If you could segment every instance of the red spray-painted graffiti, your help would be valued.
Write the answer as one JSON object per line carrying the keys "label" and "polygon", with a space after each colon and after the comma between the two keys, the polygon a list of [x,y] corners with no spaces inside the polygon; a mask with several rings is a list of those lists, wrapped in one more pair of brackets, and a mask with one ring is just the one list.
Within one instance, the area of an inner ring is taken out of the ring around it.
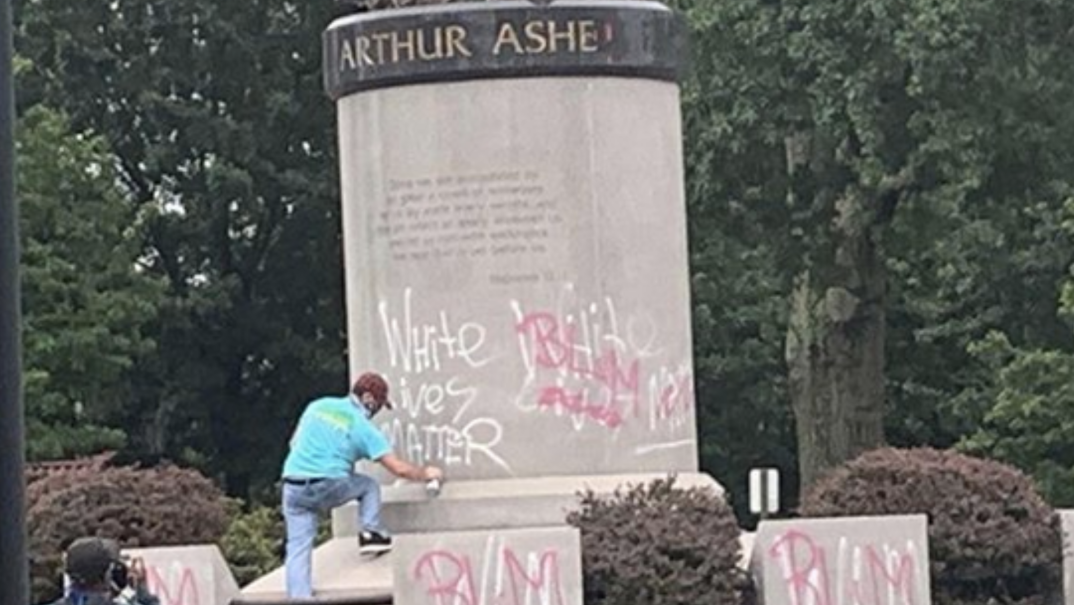
{"label": "red spray-painted graffiti", "polygon": [[[770,557],[779,561],[787,599],[790,605],[915,605],[915,595],[924,579],[915,576],[917,557],[923,555],[910,541],[902,551],[886,545],[867,544],[850,547],[845,539],[840,540],[836,558],[833,562],[825,548],[804,531],[790,530],[779,536],[767,551]],[[773,602],[785,602],[781,598]]]}
{"label": "red spray-painted graffiti", "polygon": [[[694,400],[693,377],[689,361],[670,366],[657,363],[658,350],[655,328],[641,336],[620,328],[617,312],[609,299],[602,307],[594,304],[577,313],[555,313],[543,310],[524,312],[519,302],[513,303],[516,315],[515,330],[528,376],[527,387],[537,387],[529,392],[538,409],[570,413],[576,420],[576,428],[581,428],[578,419],[583,418],[610,429],[620,427],[628,420],[647,420],[649,429],[692,427]],[[605,316],[605,326],[599,320],[599,316]]]}
{"label": "red spray-painted graffiti", "polygon": [[[504,546],[495,560],[483,562],[480,586],[475,579],[474,567],[468,555],[444,550],[435,550],[424,553],[413,566],[413,578],[423,585],[429,603],[436,605],[564,605],[563,589],[560,580],[558,553],[551,549],[536,553],[529,553],[524,563],[511,548]],[[490,573],[493,586],[486,586]]]}
{"label": "red spray-painted graffiti", "polygon": [[538,369],[563,371],[599,387],[603,394],[594,400],[588,389],[571,390],[560,386],[549,386],[542,388],[537,400],[539,408],[560,408],[567,412],[581,413],[610,428],[618,427],[624,419],[620,407],[627,407],[637,416],[641,399],[640,364],[639,359],[624,359],[614,348],[606,347],[600,350],[578,338],[577,327],[547,312],[534,312],[523,315],[516,325],[516,331],[532,352],[531,363]]}
{"label": "red spray-painted graffiti", "polygon": [[154,565],[147,566],[147,587],[149,591],[159,597],[162,605],[201,605],[197,577],[191,568],[178,564],[172,564],[165,573]]}
{"label": "red spray-painted graffiti", "polygon": [[590,418],[610,428],[615,428],[622,424],[622,416],[619,411],[610,405],[588,404],[585,391],[573,392],[561,387],[546,387],[541,390],[537,400],[539,408],[559,408],[569,412],[584,413]]}
{"label": "red spray-painted graffiti", "polygon": [[691,413],[693,408],[693,376],[688,373],[673,373],[665,371],[658,377],[654,376],[651,380],[663,385],[660,394],[659,404],[654,414],[657,419],[664,420]]}
{"label": "red spray-painted graffiti", "polygon": [[[425,553],[414,566],[414,579],[420,582],[431,580],[426,586],[426,594],[430,597],[430,601],[442,605],[460,603],[464,605],[477,605],[479,596],[475,584],[469,557],[457,555],[453,552],[437,550]],[[446,578],[441,574],[447,574]]]}

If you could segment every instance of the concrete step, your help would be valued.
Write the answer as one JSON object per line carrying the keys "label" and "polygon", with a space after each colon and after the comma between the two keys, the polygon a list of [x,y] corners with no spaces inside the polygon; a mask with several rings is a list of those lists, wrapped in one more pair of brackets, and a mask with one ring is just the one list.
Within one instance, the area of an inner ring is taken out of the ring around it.
{"label": "concrete step", "polygon": [[[640,474],[590,475],[557,476],[536,478],[449,482],[443,485],[438,497],[429,496],[420,483],[400,483],[383,487],[382,522],[391,533],[416,533],[554,526],[564,525],[568,512],[578,508],[580,492],[591,490],[598,494],[606,495],[628,485],[645,484],[659,478],[667,478],[666,472]],[[351,503],[332,511],[332,528],[334,537],[356,536],[359,530],[357,504]],[[705,487],[721,495],[724,490],[711,476],[701,473],[681,473],[676,476],[676,487]]]}
{"label": "concrete step", "polygon": [[[392,599],[392,553],[373,558],[360,554],[356,537],[332,539],[314,550],[312,562],[313,568],[313,583],[318,601],[328,602],[335,601],[378,603],[390,603]],[[243,588],[241,598],[233,601],[233,605],[260,603],[292,603],[287,599],[284,568],[280,567]]]}

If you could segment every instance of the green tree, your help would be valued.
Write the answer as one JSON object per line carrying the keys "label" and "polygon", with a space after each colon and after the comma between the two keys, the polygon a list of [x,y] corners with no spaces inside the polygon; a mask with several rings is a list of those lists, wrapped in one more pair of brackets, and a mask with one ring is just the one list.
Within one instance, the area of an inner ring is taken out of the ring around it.
{"label": "green tree", "polygon": [[692,287],[694,352],[701,465],[727,488],[738,517],[747,520],[747,471],[754,466],[775,466],[781,469],[788,488],[794,487],[797,467],[793,418],[787,402],[786,374],[781,345],[786,326],[785,279],[779,269],[783,248],[771,241],[771,233],[778,228],[776,218],[760,211],[763,201],[779,192],[761,177],[776,161],[764,151],[767,125],[758,123],[754,107],[734,96],[735,81],[747,75],[729,68],[723,57],[736,52],[738,42],[722,33],[721,8],[714,2],[690,1],[676,3],[686,14],[692,50],[690,75],[682,84],[686,184]]}
{"label": "green tree", "polygon": [[[778,4],[762,0],[681,1],[695,28],[696,85],[691,132],[707,150],[692,170],[720,184],[693,199],[695,210],[719,222],[738,212],[744,216],[719,234],[738,240],[765,234],[745,247],[773,260],[777,286],[787,301],[786,339],[787,391],[794,412],[802,482],[809,485],[826,469],[884,442],[884,417],[888,413],[889,313],[896,308],[891,281],[928,275],[935,269],[924,264],[949,235],[942,226],[966,227],[966,237],[982,219],[995,227],[1018,222],[1020,207],[1035,202],[1055,204],[1056,182],[1065,179],[1072,123],[1062,110],[1070,96],[1068,33],[1074,8],[1056,0],[961,2],[862,0],[792,0]],[[898,366],[916,367],[912,352],[899,348]]]}
{"label": "green tree", "polygon": [[[969,346],[968,351],[994,379],[982,382],[967,396],[955,402],[955,411],[975,428],[958,443],[959,449],[996,458],[1015,465],[1032,475],[1052,505],[1066,507],[1074,505],[1074,388],[1074,349],[1070,337],[1074,322],[1074,265],[1071,271],[1052,297],[1037,301],[1042,307],[1059,307],[1051,316],[1067,325],[1055,327],[1049,339],[1026,339],[1022,330],[997,328]],[[1066,204],[1061,231],[1074,234],[1074,196]],[[1066,257],[1068,263],[1074,254],[1068,247]]]}
{"label": "green tree", "polygon": [[135,399],[125,420],[137,453],[203,462],[225,478],[230,493],[244,495],[274,480],[295,410],[311,393],[339,389],[345,378],[339,227],[333,109],[320,84],[320,33],[328,21],[331,3],[243,2],[136,0],[117,4],[46,0],[21,3],[17,27],[20,48],[34,63],[20,89],[24,103],[45,100],[68,111],[76,128],[93,128],[106,139],[118,158],[118,177],[145,223],[144,256],[148,272],[167,281],[166,297],[153,329],[160,341],[155,355],[139,363]]}
{"label": "green tree", "polygon": [[[792,478],[798,443],[803,481],[885,438],[897,443],[950,444],[975,428],[992,407],[994,391],[989,366],[966,349],[990,330],[1002,330],[1016,347],[1059,347],[1054,289],[1070,258],[1069,237],[1057,227],[1072,151],[1070,47],[1064,43],[1074,6],[1060,0],[858,0],[676,0],[688,17],[695,49],[693,74],[683,88],[702,462],[738,494],[749,466],[774,463]],[[329,19],[330,3],[131,0],[120,4],[43,0],[18,5],[19,48],[34,60],[19,85],[22,106],[44,101],[69,113],[75,132],[98,131],[118,158],[116,175],[132,212],[120,220],[141,236],[144,274],[165,279],[167,293],[146,333],[156,334],[157,349],[137,358],[120,424],[141,454],[185,457],[225,476],[231,493],[248,495],[273,479],[296,408],[313,392],[338,389],[345,374],[333,111],[320,86],[320,32]]]}
{"label": "green tree", "polygon": [[[1062,226],[1064,213],[1062,187],[1050,191],[1042,187],[1038,194],[979,200],[970,212],[954,213],[932,224],[908,221],[896,224],[902,244],[892,252],[892,326],[889,350],[894,361],[889,374],[890,411],[888,418],[888,436],[896,445],[930,444],[946,448],[978,430],[995,400],[997,383],[1002,382],[995,356],[984,352],[995,349],[991,333],[1002,334],[1013,348],[1068,350],[1069,330],[1059,313],[1059,290],[1074,253],[1074,241]],[[925,228],[936,234],[928,236],[933,245],[913,248],[913,235]]]}
{"label": "green tree", "polygon": [[1039,349],[1024,350],[1014,347],[1003,333],[995,332],[973,349],[986,358],[997,373],[993,403],[985,413],[978,429],[959,443],[960,449],[1009,462],[1032,474],[1045,497],[1056,506],[1071,506],[1074,502],[1074,444],[1074,394],[1072,388],[1074,377],[1074,355],[1064,351]]}
{"label": "green tree", "polygon": [[111,155],[104,140],[90,132],[73,132],[63,114],[38,106],[22,113],[17,136],[17,162],[23,258],[24,358],[29,454],[30,459],[65,457],[123,446],[125,433],[110,424],[131,397],[131,371],[139,359],[151,351],[155,343],[145,328],[155,317],[162,291],[159,281],[142,270],[137,219],[117,184]]}

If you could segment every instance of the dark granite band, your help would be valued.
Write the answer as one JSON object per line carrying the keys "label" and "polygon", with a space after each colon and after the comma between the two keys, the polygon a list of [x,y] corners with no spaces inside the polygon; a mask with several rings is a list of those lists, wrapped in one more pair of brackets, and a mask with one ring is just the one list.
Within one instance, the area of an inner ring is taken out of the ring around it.
{"label": "dark granite band", "polygon": [[590,75],[619,76],[677,81],[685,56],[685,29],[682,17],[658,2],[645,1],[566,0],[543,6],[523,1],[502,1],[461,3],[379,11],[342,18],[332,23],[323,35],[324,80],[327,93],[334,99],[359,91],[409,84],[489,78]]}

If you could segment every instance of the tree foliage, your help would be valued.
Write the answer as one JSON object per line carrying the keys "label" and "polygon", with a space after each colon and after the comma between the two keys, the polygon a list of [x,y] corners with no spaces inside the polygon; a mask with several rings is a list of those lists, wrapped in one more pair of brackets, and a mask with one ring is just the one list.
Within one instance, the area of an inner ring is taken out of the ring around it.
{"label": "tree foliage", "polygon": [[[282,513],[278,502],[271,506],[259,505],[244,507],[241,501],[232,499],[229,503],[229,521],[226,531],[220,540],[219,545],[237,582],[242,586],[280,567],[284,561],[286,535]],[[319,546],[332,538],[331,517],[322,515],[319,519],[315,545]]]}
{"label": "tree foliage", "polygon": [[[1074,446],[1074,394],[1071,390],[1071,380],[1074,376],[1074,352],[1070,348],[1071,320],[1074,316],[1074,280],[1069,273],[1059,288],[1059,295],[1036,301],[1037,305],[1050,309],[1053,304],[1059,306],[1054,321],[1067,324],[1052,327],[1045,337],[1025,338],[1024,334],[1032,328],[1023,324],[1022,329],[994,330],[970,346],[970,353],[993,379],[982,383],[972,397],[958,408],[972,429],[958,444],[963,450],[993,457],[1014,464],[1032,474],[1049,500],[1057,506],[1074,506]],[[1067,236],[1074,231],[1074,199],[1067,202],[1063,221],[1055,221]]]}
{"label": "tree foliage", "polygon": [[241,587],[278,568],[283,563],[285,532],[279,507],[257,506],[248,511],[243,511],[236,502],[232,502],[228,527],[220,542],[220,546],[232,572]]}
{"label": "tree foliage", "polygon": [[17,27],[20,49],[33,64],[19,83],[23,104],[41,102],[67,111],[76,130],[91,128],[106,138],[117,160],[117,178],[127,192],[128,204],[145,225],[142,256],[146,272],[166,283],[165,299],[151,328],[158,340],[156,354],[140,361],[122,424],[139,429],[131,435],[133,449],[146,456],[167,456],[206,463],[226,477],[230,490],[242,495],[268,483],[275,474],[293,412],[311,392],[336,387],[344,378],[340,254],[331,104],[321,91],[319,33],[327,21],[331,3],[167,1],[137,0],[115,4],[44,0],[20,3]]}
{"label": "tree foliage", "polygon": [[22,114],[17,138],[23,279],[25,395],[31,458],[53,458],[82,454],[123,445],[126,429],[117,423],[131,394],[132,369],[156,344],[147,326],[155,319],[162,292],[160,281],[142,271],[138,218],[115,181],[114,160],[103,138],[90,132],[74,132],[63,114],[37,106]]}
{"label": "tree foliage", "polygon": [[[1020,328],[1027,340],[1047,339],[1054,317],[1054,279],[1071,258],[1065,237],[1057,237],[1055,217],[1068,189],[1074,119],[1063,108],[1074,83],[1068,69],[1071,49],[1064,41],[1074,22],[1072,6],[1055,0],[966,2],[803,0],[775,3],[760,0],[678,1],[691,20],[695,45],[694,72],[685,103],[692,219],[701,217],[702,233],[694,233],[695,268],[707,275],[725,267],[705,259],[742,246],[738,258],[769,258],[767,270],[749,269],[749,277],[785,298],[787,397],[795,408],[801,469],[807,484],[824,468],[883,440],[880,421],[894,442],[952,442],[969,429],[956,401],[969,401],[986,376],[965,349],[992,328]],[[736,301],[739,292],[701,290],[702,306]],[[753,305],[729,306],[734,319],[749,317],[757,301]],[[767,328],[779,325],[780,314],[770,313]],[[769,374],[750,383],[778,384]],[[786,404],[768,396],[767,410]]]}

